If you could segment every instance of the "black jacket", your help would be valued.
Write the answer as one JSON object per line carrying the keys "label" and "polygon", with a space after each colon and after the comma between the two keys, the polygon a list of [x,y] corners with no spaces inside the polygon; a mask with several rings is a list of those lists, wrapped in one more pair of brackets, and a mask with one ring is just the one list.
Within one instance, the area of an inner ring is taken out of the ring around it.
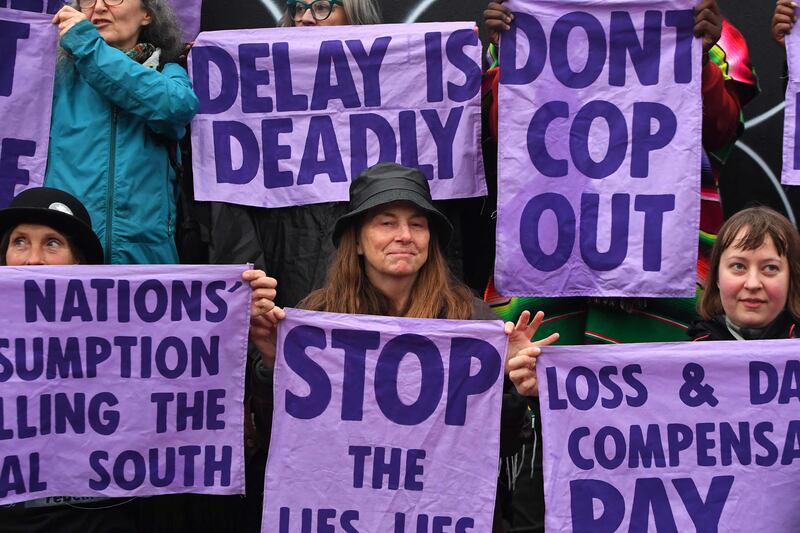
{"label": "black jacket", "polygon": [[[726,324],[724,315],[721,315],[712,320],[694,322],[688,330],[688,335],[696,341],[714,341],[737,340],[731,333]],[[758,339],[782,339],[797,338],[798,332],[798,326],[789,312],[783,311],[767,328]]]}

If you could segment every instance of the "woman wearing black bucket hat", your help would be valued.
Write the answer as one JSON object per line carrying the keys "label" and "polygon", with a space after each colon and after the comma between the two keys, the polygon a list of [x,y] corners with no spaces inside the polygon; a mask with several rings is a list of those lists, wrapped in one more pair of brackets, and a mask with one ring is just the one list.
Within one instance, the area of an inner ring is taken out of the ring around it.
{"label": "woman wearing black bucket hat", "polygon": [[[451,223],[433,204],[427,179],[420,171],[391,163],[381,163],[366,170],[351,183],[349,209],[336,222],[333,232],[336,254],[329,270],[326,285],[305,298],[297,307],[320,311],[354,314],[366,314],[435,319],[498,319],[484,302],[474,297],[468,287],[454,278],[449,270],[442,251],[452,233]],[[275,356],[275,326],[286,314],[277,307],[251,323],[251,337],[262,353],[260,364],[256,366],[254,389],[260,417],[267,420],[271,414],[271,392],[268,385]],[[501,457],[514,454],[521,444],[518,438],[526,416],[526,404],[514,391],[510,381],[506,380],[501,423]],[[541,347],[557,340],[557,333],[535,344],[530,340],[544,317],[539,312],[531,322],[526,311],[515,325],[509,321],[505,326],[509,340],[508,355],[537,356]]]}
{"label": "woman wearing black bucket hat", "polygon": [[90,216],[81,202],[71,195],[58,189],[42,187],[25,190],[15,197],[7,208],[0,210],[0,265],[20,266],[25,265],[36,265],[103,264],[103,251],[100,241],[92,229]]}

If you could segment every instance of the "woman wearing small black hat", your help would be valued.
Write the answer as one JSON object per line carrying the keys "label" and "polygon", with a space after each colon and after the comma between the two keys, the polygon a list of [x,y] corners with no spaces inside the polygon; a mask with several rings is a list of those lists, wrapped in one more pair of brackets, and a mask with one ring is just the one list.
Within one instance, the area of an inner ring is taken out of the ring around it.
{"label": "woman wearing small black hat", "polygon": [[[452,226],[446,217],[433,206],[428,181],[420,171],[391,163],[381,163],[366,170],[351,183],[349,210],[334,224],[333,239],[337,250],[324,287],[310,294],[297,306],[309,310],[354,314],[366,314],[434,319],[498,319],[484,302],[474,297],[468,287],[454,278],[450,272],[442,252],[452,233]],[[261,363],[254,374],[257,400],[267,412],[257,414],[267,420],[271,393],[265,385],[270,381],[275,355],[275,324],[285,316],[282,309],[277,307],[251,323],[251,337],[262,353]],[[518,436],[526,414],[526,403],[512,391],[511,381],[506,380],[508,394],[504,394],[501,427],[501,455],[512,455],[519,447]],[[540,347],[558,340],[557,334],[535,343],[530,340],[544,317],[539,312],[530,324],[530,313],[524,312],[516,324],[506,322],[506,333],[509,337],[508,354],[534,356],[539,355]]]}
{"label": "woman wearing small black hat", "polygon": [[[71,195],[58,189],[42,187],[25,190],[15,197],[7,208],[0,210],[0,265],[13,266],[104,264],[103,248],[92,228],[90,216],[81,202]],[[0,507],[0,533],[47,533],[55,531],[90,533],[98,532],[133,533],[150,530],[149,521],[164,518],[154,517],[150,507],[140,510],[141,501],[129,504],[130,500],[94,498],[48,498]],[[259,270],[246,270],[241,278],[250,285],[252,293],[251,318],[272,309],[275,293],[276,281]],[[139,524],[143,520],[149,525]]]}
{"label": "woman wearing small black hat", "polygon": [[81,202],[71,195],[58,189],[41,187],[25,190],[13,199],[10,206],[0,211],[0,265],[18,266],[37,265],[103,264],[103,251],[100,241],[92,229],[90,216]]}

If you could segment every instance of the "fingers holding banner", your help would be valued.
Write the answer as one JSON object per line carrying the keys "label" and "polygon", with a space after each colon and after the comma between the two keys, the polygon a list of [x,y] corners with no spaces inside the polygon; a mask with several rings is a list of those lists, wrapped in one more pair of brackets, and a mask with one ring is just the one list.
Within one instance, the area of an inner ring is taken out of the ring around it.
{"label": "fingers holding banner", "polygon": [[510,25],[514,18],[513,12],[503,4],[503,0],[499,0],[490,2],[483,14],[486,28],[489,32],[490,38],[492,42],[497,43],[501,32],[510,30]]}
{"label": "fingers holding banner", "polygon": [[722,30],[722,16],[716,0],[704,0],[695,7],[695,18],[694,33],[695,37],[702,38],[703,42],[703,49],[704,57],[720,38]]}
{"label": "fingers holding banner", "polygon": [[258,316],[251,317],[250,326],[250,339],[261,354],[261,362],[267,368],[271,369],[275,366],[277,331],[277,325],[279,321],[285,318],[285,311],[279,307],[274,306],[271,310]]}
{"label": "fingers holding banner", "polygon": [[252,292],[251,317],[256,317],[272,310],[274,306],[274,300],[277,294],[276,290],[277,282],[275,278],[268,277],[263,270],[248,270],[242,273],[242,280],[249,282]]}
{"label": "fingers holding banner", "polygon": [[774,40],[782,46],[785,46],[785,36],[790,33],[797,18],[795,12],[797,4],[794,0],[778,0],[772,20],[771,29],[771,33]]}
{"label": "fingers holding banner", "polygon": [[58,25],[59,29],[59,38],[63,37],[75,24],[87,19],[86,15],[70,6],[64,6],[55,14],[52,20],[53,24]]}

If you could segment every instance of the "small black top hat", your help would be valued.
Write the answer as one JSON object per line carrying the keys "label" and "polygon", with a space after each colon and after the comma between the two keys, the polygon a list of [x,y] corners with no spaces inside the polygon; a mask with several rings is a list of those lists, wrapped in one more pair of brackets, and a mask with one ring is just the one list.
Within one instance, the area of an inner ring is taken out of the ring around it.
{"label": "small black top hat", "polygon": [[428,180],[418,169],[405,167],[395,163],[379,163],[365,170],[353,180],[350,186],[350,195],[349,210],[337,220],[333,234],[333,242],[337,247],[341,236],[346,227],[371,208],[397,201],[406,201],[412,203],[427,213],[430,223],[435,229],[441,247],[446,246],[454,229],[448,219],[437,209],[433,206]]}
{"label": "small black top hat", "polygon": [[68,193],[55,188],[38,187],[25,190],[15,197],[7,208],[0,210],[0,236],[4,234],[20,224],[36,224],[48,226],[67,236],[83,254],[89,264],[104,264],[104,255],[100,241],[92,229],[89,213],[80,201]]}

